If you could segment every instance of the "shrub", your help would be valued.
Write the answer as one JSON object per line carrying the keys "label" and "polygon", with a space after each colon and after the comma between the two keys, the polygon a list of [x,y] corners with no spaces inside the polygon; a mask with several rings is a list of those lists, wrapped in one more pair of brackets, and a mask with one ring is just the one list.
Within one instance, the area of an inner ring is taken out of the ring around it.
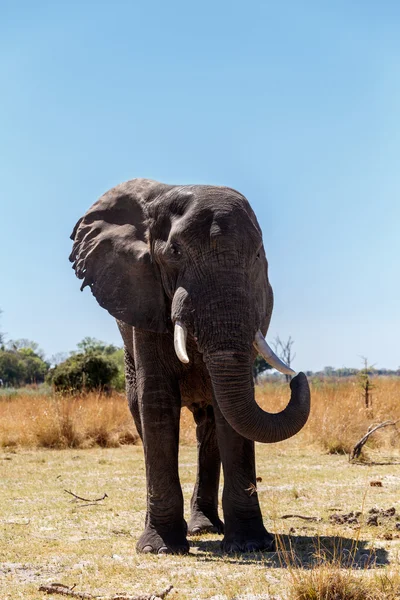
{"label": "shrub", "polygon": [[17,387],[23,385],[38,383],[44,382],[46,374],[48,370],[48,364],[30,349],[22,349],[17,351],[11,350],[0,350],[0,377],[3,381],[5,385]]}
{"label": "shrub", "polygon": [[21,356],[16,352],[1,350],[0,353],[0,377],[6,385],[15,386],[15,387],[24,383],[26,375],[25,366]]}
{"label": "shrub", "polygon": [[118,368],[114,361],[104,355],[91,353],[73,355],[50,371],[48,378],[48,382],[52,384],[56,391],[64,392],[81,391],[89,391],[97,389],[102,389],[110,387],[112,381],[118,374]]}

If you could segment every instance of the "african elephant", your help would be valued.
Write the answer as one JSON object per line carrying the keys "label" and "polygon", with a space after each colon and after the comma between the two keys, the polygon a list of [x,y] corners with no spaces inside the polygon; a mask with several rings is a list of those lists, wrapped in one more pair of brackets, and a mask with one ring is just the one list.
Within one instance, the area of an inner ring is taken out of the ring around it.
{"label": "african elephant", "polygon": [[[260,227],[246,198],[231,188],[202,185],[168,185],[145,179],[135,179],[119,185],[104,194],[77,223],[71,237],[74,242],[70,258],[78,278],[83,279],[82,289],[88,285],[100,305],[116,318],[125,346],[125,367],[129,405],[144,448],[147,484],[147,513],[144,530],[137,544],[137,551],[160,553],[186,553],[189,549],[187,535],[210,531],[224,532],[222,547],[225,552],[273,550],[274,538],[264,527],[257,495],[251,485],[256,483],[254,441],[269,443],[285,440],[298,432],[306,423],[310,408],[310,393],[306,377],[302,372],[291,380],[291,401],[281,413],[270,414],[262,410],[255,401],[252,366],[258,350],[269,363],[284,373],[293,373],[270,349],[264,338],[269,325],[273,303]],[[191,516],[187,525],[184,519],[183,499],[178,472],[178,447],[180,412],[183,405],[192,411],[196,424],[198,451],[197,477],[191,502]],[[221,462],[224,470],[223,509],[224,525],[218,515],[218,492]]]}

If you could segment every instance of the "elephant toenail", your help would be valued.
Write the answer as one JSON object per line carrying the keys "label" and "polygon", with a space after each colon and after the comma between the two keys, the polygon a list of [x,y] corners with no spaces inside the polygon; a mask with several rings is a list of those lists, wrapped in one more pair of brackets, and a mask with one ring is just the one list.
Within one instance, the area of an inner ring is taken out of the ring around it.
{"label": "elephant toenail", "polygon": [[165,546],[162,547],[158,550],[158,554],[168,554],[170,553],[169,549]]}
{"label": "elephant toenail", "polygon": [[201,532],[201,528],[200,527],[196,527],[192,529],[191,532],[193,534],[197,534]]}
{"label": "elephant toenail", "polygon": [[227,553],[231,553],[235,554],[236,553],[240,553],[241,549],[238,543],[232,543],[227,545],[221,544],[223,550]]}
{"label": "elephant toenail", "polygon": [[153,552],[153,547],[149,545],[146,545],[142,550],[143,553],[149,553]]}
{"label": "elephant toenail", "polygon": [[257,544],[251,542],[246,544],[246,552],[256,552],[258,549]]}

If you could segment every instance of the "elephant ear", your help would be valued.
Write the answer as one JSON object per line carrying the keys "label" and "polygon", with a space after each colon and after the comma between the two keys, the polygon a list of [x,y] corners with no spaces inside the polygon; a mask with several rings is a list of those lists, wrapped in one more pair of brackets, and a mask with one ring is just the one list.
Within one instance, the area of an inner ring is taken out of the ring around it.
{"label": "elephant ear", "polygon": [[152,261],[147,238],[146,203],[160,194],[165,186],[149,180],[133,180],[117,186],[106,193],[97,201],[77,223],[71,236],[74,242],[70,260],[78,278],[83,280],[81,290],[89,286],[98,303],[117,319],[132,326],[156,332],[167,332],[167,315],[164,292],[159,271]]}

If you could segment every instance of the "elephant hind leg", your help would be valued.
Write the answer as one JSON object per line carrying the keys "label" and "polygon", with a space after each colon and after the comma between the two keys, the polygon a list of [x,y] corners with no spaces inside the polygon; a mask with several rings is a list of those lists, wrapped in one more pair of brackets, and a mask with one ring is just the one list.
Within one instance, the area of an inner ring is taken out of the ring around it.
{"label": "elephant hind leg", "polygon": [[191,517],[188,526],[188,535],[196,535],[209,532],[222,533],[225,527],[218,515],[218,493],[221,462],[217,440],[214,413],[212,406],[200,407],[196,405],[191,407],[197,427],[196,432],[198,453],[197,472],[196,482],[191,501]]}

